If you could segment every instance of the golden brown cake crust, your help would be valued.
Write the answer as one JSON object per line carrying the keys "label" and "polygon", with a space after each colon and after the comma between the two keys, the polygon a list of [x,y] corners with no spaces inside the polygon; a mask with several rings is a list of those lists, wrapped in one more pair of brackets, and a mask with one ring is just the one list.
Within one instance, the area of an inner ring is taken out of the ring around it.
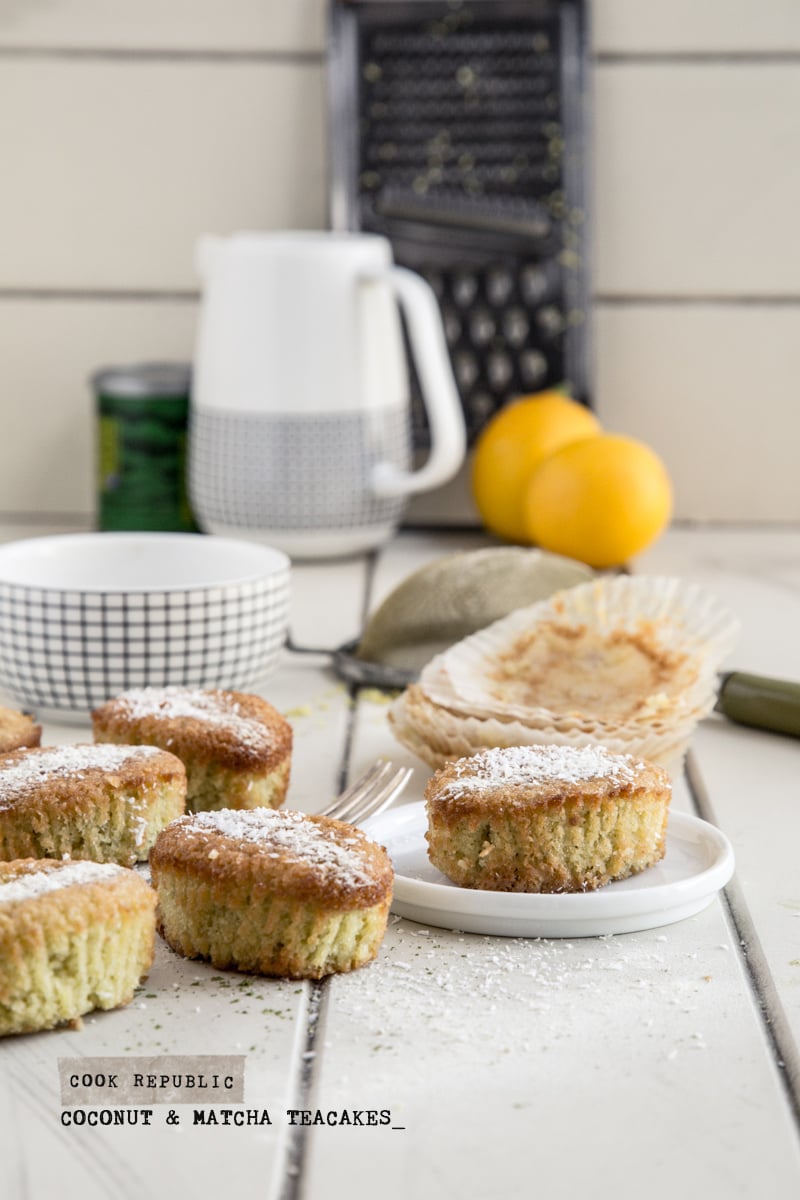
{"label": "golden brown cake crust", "polygon": [[95,740],[152,744],[167,748],[182,759],[188,757],[236,771],[272,770],[287,759],[292,749],[292,728],[278,711],[263,698],[250,694],[216,689],[206,690],[187,688],[142,688],[123,693],[92,712]]}
{"label": "golden brown cake crust", "polygon": [[125,790],[141,790],[162,783],[173,783],[185,787],[185,767],[175,755],[154,747],[102,745],[92,743],[23,749],[0,755],[0,822],[5,811],[12,809],[16,817],[34,816],[44,805],[56,803],[60,813],[66,816],[82,814],[107,787]]}
{"label": "golden brown cake crust", "polygon": [[0,706],[0,754],[22,747],[34,747],[40,744],[42,729],[29,714]]}
{"label": "golden brown cake crust", "polygon": [[370,908],[392,895],[393,871],[387,852],[355,827],[333,819],[296,812],[256,809],[241,811],[226,810],[191,815],[178,819],[159,835],[149,859],[156,888],[161,870],[183,872],[206,883],[225,887],[228,902],[246,904],[251,891],[274,892],[285,898],[314,901],[330,908]]}

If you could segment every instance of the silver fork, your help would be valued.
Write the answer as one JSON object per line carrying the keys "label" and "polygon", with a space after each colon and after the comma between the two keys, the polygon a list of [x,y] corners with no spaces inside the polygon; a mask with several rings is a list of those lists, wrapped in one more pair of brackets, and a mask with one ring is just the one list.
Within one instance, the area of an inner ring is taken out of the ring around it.
{"label": "silver fork", "polygon": [[404,789],[413,772],[411,768],[399,768],[389,761],[375,763],[327,807],[319,814],[356,824],[385,810]]}

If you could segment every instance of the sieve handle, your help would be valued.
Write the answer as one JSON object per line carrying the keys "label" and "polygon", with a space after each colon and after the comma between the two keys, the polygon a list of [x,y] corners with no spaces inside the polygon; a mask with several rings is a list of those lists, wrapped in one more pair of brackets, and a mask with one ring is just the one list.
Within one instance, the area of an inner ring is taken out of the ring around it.
{"label": "sieve handle", "polygon": [[716,710],[734,722],[765,730],[800,737],[800,682],[766,677],[736,671],[722,674],[720,684]]}

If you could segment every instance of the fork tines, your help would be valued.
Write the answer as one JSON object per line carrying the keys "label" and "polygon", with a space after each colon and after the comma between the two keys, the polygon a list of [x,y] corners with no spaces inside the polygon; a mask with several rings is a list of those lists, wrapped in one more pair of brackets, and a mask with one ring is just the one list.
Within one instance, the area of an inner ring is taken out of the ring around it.
{"label": "fork tines", "polygon": [[375,763],[320,814],[355,824],[379,813],[389,806],[405,787],[412,773],[411,768],[397,768],[389,761]]}

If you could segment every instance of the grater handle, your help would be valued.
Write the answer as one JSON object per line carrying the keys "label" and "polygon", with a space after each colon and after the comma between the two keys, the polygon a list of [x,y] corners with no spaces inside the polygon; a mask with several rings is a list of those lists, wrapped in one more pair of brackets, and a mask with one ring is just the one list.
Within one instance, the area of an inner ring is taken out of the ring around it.
{"label": "grater handle", "polygon": [[450,363],[439,306],[432,288],[421,276],[403,267],[393,266],[378,276],[370,275],[370,279],[381,278],[392,288],[404,315],[430,427],[431,447],[427,460],[419,470],[411,472],[389,462],[377,463],[374,469],[371,485],[376,495],[383,497],[407,495],[436,487],[448,481],[460,468],[466,454],[466,431],[462,406]]}

